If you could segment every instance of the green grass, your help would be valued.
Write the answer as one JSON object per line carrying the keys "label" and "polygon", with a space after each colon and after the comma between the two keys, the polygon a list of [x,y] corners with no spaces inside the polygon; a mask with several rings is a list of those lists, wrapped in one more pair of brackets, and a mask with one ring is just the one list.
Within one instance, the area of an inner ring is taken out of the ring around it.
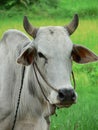
{"label": "green grass", "polygon": [[[69,108],[66,108],[57,110],[57,118],[54,114],[51,119],[51,130],[98,130],[98,86],[98,64],[97,62],[95,63],[84,65],[79,65],[75,63],[73,64],[73,68],[75,75],[77,86],[76,90],[78,94],[78,99],[77,104],[76,104]],[[72,41],[75,43],[77,43],[85,46],[94,51],[98,56],[98,19],[94,20],[93,18],[92,20],[88,19],[86,20],[80,19],[80,23],[78,28],[75,33],[71,36]],[[2,37],[3,32],[4,32],[8,29],[12,28],[22,30],[20,31],[24,31],[22,24],[22,18],[21,16],[16,19],[12,17],[8,19],[6,19],[0,20],[0,37]],[[47,25],[64,25],[70,21],[72,19],[55,19],[51,20],[49,17],[49,19],[39,20],[35,19],[30,19],[33,25],[38,26],[36,27]]]}

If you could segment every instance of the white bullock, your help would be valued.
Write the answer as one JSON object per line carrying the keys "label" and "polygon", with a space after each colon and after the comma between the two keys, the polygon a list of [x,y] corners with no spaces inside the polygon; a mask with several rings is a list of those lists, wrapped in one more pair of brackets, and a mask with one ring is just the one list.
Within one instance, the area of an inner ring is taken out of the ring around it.
{"label": "white bullock", "polygon": [[[22,85],[22,90],[18,112],[17,119],[14,130],[49,130],[49,124],[50,126],[49,117],[50,115],[54,114],[56,107],[68,107],[75,103],[77,98],[76,93],[70,82],[70,78],[72,70],[72,60],[78,63],[86,63],[96,61],[98,60],[98,57],[92,52],[86,48],[78,45],[73,45],[72,41],[71,41],[69,36],[74,32],[78,25],[78,16],[75,14],[74,18],[68,26],[60,27],[62,26],[52,26],[36,28],[31,25],[26,17],[24,17],[24,28],[34,39],[32,42],[26,35],[21,32],[17,30],[9,30],[5,32],[0,42],[0,130],[11,130],[13,125],[14,117],[16,112],[17,102],[19,97],[19,93],[21,85]],[[22,73],[25,65],[25,70],[24,74]],[[23,79],[23,85],[22,84]]]}

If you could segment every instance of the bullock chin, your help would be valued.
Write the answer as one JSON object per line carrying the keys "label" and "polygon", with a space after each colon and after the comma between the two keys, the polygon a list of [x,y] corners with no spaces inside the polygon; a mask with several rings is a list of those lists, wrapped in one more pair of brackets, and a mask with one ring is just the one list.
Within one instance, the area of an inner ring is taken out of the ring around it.
{"label": "bullock chin", "polygon": [[76,104],[76,99],[75,101],[65,102],[67,101],[63,102],[62,102],[55,104],[58,108],[66,108],[64,107],[68,108],[74,104]]}
{"label": "bullock chin", "polygon": [[68,108],[74,103],[70,104],[72,103],[68,104],[57,104],[55,105],[59,108],[66,108],[64,107]]}
{"label": "bullock chin", "polygon": [[54,105],[58,108],[68,108],[74,104],[76,104],[76,101],[72,102],[68,102],[58,103]]}

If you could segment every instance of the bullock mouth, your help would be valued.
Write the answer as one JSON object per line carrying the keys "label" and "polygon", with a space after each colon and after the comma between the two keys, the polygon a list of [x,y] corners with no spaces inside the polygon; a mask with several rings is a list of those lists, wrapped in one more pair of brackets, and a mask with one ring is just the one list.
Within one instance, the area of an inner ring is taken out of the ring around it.
{"label": "bullock mouth", "polygon": [[66,108],[64,107],[68,108],[73,104],[63,104],[65,105],[61,104],[57,104],[56,106],[59,108]]}
{"label": "bullock mouth", "polygon": [[59,103],[55,105],[59,108],[68,108],[72,105],[77,103],[76,102],[77,101],[72,102],[60,103]]}

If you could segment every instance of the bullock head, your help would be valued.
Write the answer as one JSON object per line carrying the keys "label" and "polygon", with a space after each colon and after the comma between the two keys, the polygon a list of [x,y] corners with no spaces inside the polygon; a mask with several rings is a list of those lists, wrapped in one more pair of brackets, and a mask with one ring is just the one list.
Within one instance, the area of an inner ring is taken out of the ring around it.
{"label": "bullock head", "polygon": [[[75,103],[77,98],[76,93],[72,86],[70,79],[72,70],[72,61],[83,64],[86,63],[92,62],[98,60],[98,58],[95,54],[85,47],[73,44],[69,36],[75,31],[78,25],[78,15],[75,15],[73,19],[70,23],[69,25],[63,27],[61,26],[51,26],[36,28],[31,25],[28,20],[27,17],[24,17],[24,21],[23,24],[26,31],[26,32],[34,38],[34,40],[24,49],[18,58],[18,63],[20,63],[24,65],[31,65],[36,62],[37,67],[34,68],[37,72],[37,77],[42,87],[44,93],[48,100],[49,100],[50,104],[54,104],[59,107],[68,107],[74,103]],[[55,89],[50,88],[51,85]],[[45,80],[43,80],[42,76],[43,76]]]}

